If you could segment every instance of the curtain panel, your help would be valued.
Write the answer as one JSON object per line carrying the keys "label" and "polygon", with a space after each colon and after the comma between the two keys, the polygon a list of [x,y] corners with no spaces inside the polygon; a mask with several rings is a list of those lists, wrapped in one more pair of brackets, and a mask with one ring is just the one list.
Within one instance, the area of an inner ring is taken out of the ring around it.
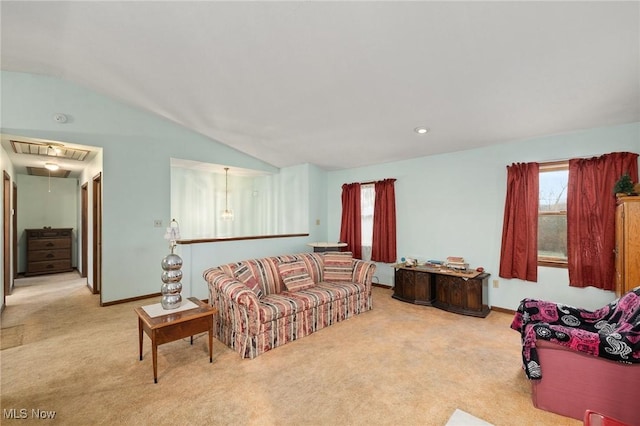
{"label": "curtain panel", "polygon": [[396,219],[394,179],[386,179],[375,183],[375,198],[373,220],[373,236],[371,260],[380,262],[391,263],[396,262]]}
{"label": "curtain panel", "polygon": [[569,285],[576,287],[592,286],[606,290],[615,290],[615,218],[616,200],[613,189],[618,179],[625,173],[629,173],[633,182],[638,182],[638,154],[625,152],[620,152],[587,159],[573,159],[569,161],[569,171],[567,201],[567,236]]}
{"label": "curtain panel", "polygon": [[361,196],[360,183],[352,183],[342,185],[342,215],[341,222],[340,241],[347,244],[346,250],[353,252],[353,258],[362,259],[361,226]]}
{"label": "curtain panel", "polygon": [[518,278],[528,281],[537,282],[537,248],[539,188],[539,163],[515,163],[507,167],[507,190],[504,213],[502,241],[500,261],[499,276],[505,278]]}

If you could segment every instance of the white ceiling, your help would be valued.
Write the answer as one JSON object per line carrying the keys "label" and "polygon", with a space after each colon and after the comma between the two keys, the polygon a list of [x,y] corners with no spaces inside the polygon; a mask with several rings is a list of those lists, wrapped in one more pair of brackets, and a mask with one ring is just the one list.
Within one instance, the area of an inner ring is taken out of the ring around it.
{"label": "white ceiling", "polygon": [[[2,69],[51,75],[66,79],[166,118],[279,167],[309,162],[331,171],[526,139],[538,136],[640,121],[640,2],[268,2],[117,2],[1,1]],[[419,125],[432,129],[427,135],[418,135],[412,130]]]}

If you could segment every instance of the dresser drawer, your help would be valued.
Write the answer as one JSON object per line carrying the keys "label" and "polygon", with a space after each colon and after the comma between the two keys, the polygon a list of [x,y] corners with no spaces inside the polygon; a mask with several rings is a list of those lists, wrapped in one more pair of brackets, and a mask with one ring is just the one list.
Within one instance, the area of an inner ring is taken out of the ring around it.
{"label": "dresser drawer", "polygon": [[29,260],[30,262],[45,261],[67,259],[69,259],[70,254],[68,249],[54,249],[52,250],[42,250],[34,251],[30,253]]}
{"label": "dresser drawer", "polygon": [[71,240],[67,238],[68,239],[55,239],[44,239],[32,240],[28,242],[28,251],[42,250],[67,249],[71,247]]}
{"label": "dresser drawer", "polygon": [[67,259],[65,260],[55,260],[47,261],[29,262],[27,265],[27,274],[34,274],[54,272],[58,272],[67,271],[72,269],[71,264],[71,259]]}
{"label": "dresser drawer", "polygon": [[38,229],[36,230],[27,230],[27,238],[31,239],[54,238],[66,238],[71,237],[72,233],[72,229]]}

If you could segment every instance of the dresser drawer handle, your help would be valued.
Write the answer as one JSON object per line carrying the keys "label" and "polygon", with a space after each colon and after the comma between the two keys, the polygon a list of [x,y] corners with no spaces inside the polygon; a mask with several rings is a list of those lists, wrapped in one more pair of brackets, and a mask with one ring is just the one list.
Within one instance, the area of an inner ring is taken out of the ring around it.
{"label": "dresser drawer handle", "polygon": [[54,254],[52,253],[50,253],[45,256],[48,258],[53,258],[54,256]]}
{"label": "dresser drawer handle", "polygon": [[47,247],[51,247],[55,245],[54,243],[50,242],[49,241],[46,245]]}
{"label": "dresser drawer handle", "polygon": [[53,264],[49,264],[48,266],[47,264],[47,269],[51,269],[55,267]]}

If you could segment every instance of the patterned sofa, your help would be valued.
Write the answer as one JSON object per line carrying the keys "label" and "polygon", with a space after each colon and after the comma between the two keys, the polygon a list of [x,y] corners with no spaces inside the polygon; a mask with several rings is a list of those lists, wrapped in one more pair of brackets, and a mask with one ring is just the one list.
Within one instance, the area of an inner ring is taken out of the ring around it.
{"label": "patterned sofa", "polygon": [[207,269],[203,274],[209,289],[209,303],[218,308],[215,330],[217,338],[245,358],[253,358],[267,351],[310,334],[337,322],[372,309],[371,283],[376,266],[372,263],[352,258],[351,252],[326,252],[322,253],[306,253],[246,260]]}
{"label": "patterned sofa", "polygon": [[535,407],[577,419],[582,420],[586,410],[593,410],[631,425],[640,426],[640,411],[637,406],[640,401],[640,286],[596,311],[591,311],[557,303],[531,299],[522,300],[511,325],[512,329],[520,332],[522,341],[522,361],[524,370],[532,385],[532,400]]}

